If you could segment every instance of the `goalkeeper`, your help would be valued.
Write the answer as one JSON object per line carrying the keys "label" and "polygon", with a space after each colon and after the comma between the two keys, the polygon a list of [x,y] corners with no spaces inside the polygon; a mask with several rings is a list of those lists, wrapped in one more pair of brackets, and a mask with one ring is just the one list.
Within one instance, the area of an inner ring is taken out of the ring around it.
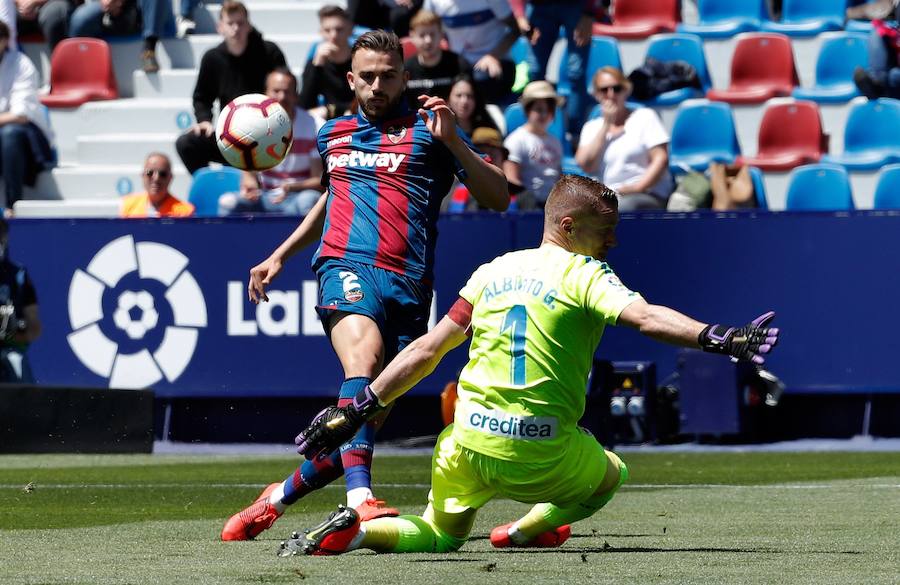
{"label": "goalkeeper", "polygon": [[586,383],[593,356],[606,325],[622,323],[660,341],[720,353],[759,364],[777,342],[778,329],[766,327],[775,314],[768,312],[742,328],[703,324],[667,307],[648,304],[641,296],[625,287],[603,260],[614,243],[618,218],[616,193],[600,183],[582,176],[564,176],[553,188],[546,205],[543,238],[539,248],[508,253],[478,268],[460,293],[460,298],[434,329],[408,346],[348,406],[327,408],[297,437],[298,451],[311,459],[328,453],[348,439],[363,424],[432,371],[445,354],[471,336],[468,363],[460,374],[455,420],[440,436],[434,452],[429,503],[423,515],[382,518],[361,522],[355,510],[341,506],[326,521],[283,544],[279,554],[339,554],[362,547],[381,552],[445,552],[459,549],[468,537],[478,509],[496,495],[535,505],[523,518],[492,530],[490,539],[495,547],[560,546],[570,535],[569,523],[588,518],[608,503],[629,475],[624,462],[577,425],[584,411]]}

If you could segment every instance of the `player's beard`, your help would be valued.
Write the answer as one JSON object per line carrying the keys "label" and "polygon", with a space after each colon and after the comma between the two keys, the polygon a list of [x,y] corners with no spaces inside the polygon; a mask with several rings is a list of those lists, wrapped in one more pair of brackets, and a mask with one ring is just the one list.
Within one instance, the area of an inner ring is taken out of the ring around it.
{"label": "player's beard", "polygon": [[[393,111],[404,97],[405,93],[401,91],[398,95],[392,98],[388,98],[385,106],[377,111],[369,108],[368,101],[364,104],[360,105],[366,116],[369,120],[381,119],[385,117],[388,113]],[[380,95],[379,98],[384,98],[387,96]]]}

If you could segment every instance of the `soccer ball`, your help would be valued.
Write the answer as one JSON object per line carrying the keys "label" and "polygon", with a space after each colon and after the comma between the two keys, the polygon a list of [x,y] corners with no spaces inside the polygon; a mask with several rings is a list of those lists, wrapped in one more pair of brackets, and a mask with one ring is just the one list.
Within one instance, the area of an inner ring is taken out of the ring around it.
{"label": "soccer ball", "polygon": [[219,115],[216,131],[217,146],[227,162],[237,168],[254,171],[269,169],[279,164],[289,151],[293,139],[292,122],[286,111],[276,100],[261,94],[247,94],[236,98],[226,105]]}
{"label": "soccer ball", "polygon": [[[146,333],[158,324],[158,314],[154,306],[153,297],[146,291],[125,291],[119,296],[117,308],[114,314],[114,322],[116,326],[125,332],[129,338],[135,340],[142,339]],[[131,310],[137,309],[141,316],[136,320],[132,319]]]}

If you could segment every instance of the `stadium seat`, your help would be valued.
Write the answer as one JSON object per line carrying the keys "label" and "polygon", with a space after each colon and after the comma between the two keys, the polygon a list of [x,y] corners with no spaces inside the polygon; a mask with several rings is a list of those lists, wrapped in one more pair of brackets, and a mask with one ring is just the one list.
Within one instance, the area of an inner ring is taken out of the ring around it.
{"label": "stadium seat", "polygon": [[847,4],[847,0],[783,0],[781,21],[764,21],[761,28],[763,31],[783,33],[793,36],[815,36],[823,32],[843,29]]}
{"label": "stadium seat", "polygon": [[738,157],[739,163],[758,167],[764,171],[785,171],[801,165],[818,162],[825,150],[825,141],[819,109],[815,102],[803,101],[773,104],[765,110],[759,129],[758,154],[753,157]]}
{"label": "stadium seat", "polygon": [[853,80],[853,73],[856,67],[868,67],[867,36],[861,33],[834,32],[823,34],[821,47],[817,58],[815,86],[811,88],[795,87],[793,94],[795,98],[815,101],[821,103],[839,103],[847,101],[860,94]]}
{"label": "stadium seat", "polygon": [[[591,45],[587,63],[586,80],[588,94],[593,94],[593,77],[597,70],[606,66],[611,66],[616,68],[622,70],[622,65],[618,43],[615,38],[607,37],[593,37],[591,40]],[[567,61],[565,54],[562,63]],[[560,79],[566,78],[561,74]]]}
{"label": "stadium seat", "polygon": [[874,197],[874,209],[900,209],[900,164],[893,164],[885,167],[880,171],[876,186]]}
{"label": "stadium seat", "polygon": [[891,163],[900,162],[900,101],[886,98],[855,103],[851,106],[845,127],[843,153],[839,155],[827,155],[822,158],[822,162],[839,164],[851,170],[874,170]]}
{"label": "stadium seat", "polygon": [[858,32],[866,34],[870,33],[873,29],[872,21],[867,20],[848,20],[845,24],[845,30],[848,32]]}
{"label": "stadium seat", "polygon": [[673,32],[680,18],[677,0],[616,0],[613,5],[612,24],[594,23],[592,32],[594,36],[609,36],[621,39],[642,39],[658,33]]}
{"label": "stadium seat", "polygon": [[70,38],[62,41],[56,46],[51,58],[50,85],[50,94],[41,97],[41,102],[48,107],[77,107],[88,101],[117,99],[119,97],[112,62],[111,52],[108,44],[101,39],[87,38]]}
{"label": "stadium seat", "polygon": [[710,90],[706,95],[711,100],[724,101],[734,104],[748,104],[761,103],[774,97],[790,95],[794,87],[799,85],[790,40],[787,36],[773,33],[743,33],[738,36],[731,64],[731,80],[727,90]]}
{"label": "stadium seat", "polygon": [[697,72],[702,88],[682,88],[665,92],[643,103],[648,106],[667,106],[676,105],[687,99],[703,97],[712,85],[707,66],[701,38],[695,35],[676,33],[653,35],[649,40],[646,57],[655,59],[662,62],[683,61],[693,66]]}
{"label": "stadium seat", "polygon": [[679,32],[695,34],[705,38],[729,38],[743,32],[758,31],[763,21],[767,19],[768,13],[765,0],[698,0],[698,6],[699,20],[697,24],[679,24],[677,28]]}
{"label": "stadium seat", "polygon": [[188,198],[189,202],[195,206],[195,215],[199,217],[213,217],[218,215],[219,199],[222,194],[229,192],[239,192],[240,186],[241,170],[231,167],[224,167],[217,169],[207,167],[195,171]]}
{"label": "stadium seat", "polygon": [[711,162],[733,162],[740,153],[740,149],[737,138],[731,108],[727,103],[704,101],[682,103],[675,116],[670,143],[670,168],[673,173],[683,173],[689,170],[704,171]]}
{"label": "stadium seat", "polygon": [[768,206],[764,180],[762,171],[755,167],[750,167],[750,173],[754,191],[757,207],[760,210],[768,210]]}
{"label": "stadium seat", "polygon": [[[507,136],[526,122],[526,117],[522,104],[517,102],[508,106],[504,111],[504,116]],[[558,138],[562,144],[564,155],[571,155],[571,146],[568,142],[565,135],[565,122],[564,124],[565,113],[561,108],[557,107],[556,114],[553,122],[548,129],[548,133]]]}
{"label": "stadium seat", "polygon": [[817,164],[799,167],[793,170],[788,179],[788,186],[786,198],[786,211],[825,211],[848,210],[854,209],[851,187],[847,171],[842,166],[823,164]]}

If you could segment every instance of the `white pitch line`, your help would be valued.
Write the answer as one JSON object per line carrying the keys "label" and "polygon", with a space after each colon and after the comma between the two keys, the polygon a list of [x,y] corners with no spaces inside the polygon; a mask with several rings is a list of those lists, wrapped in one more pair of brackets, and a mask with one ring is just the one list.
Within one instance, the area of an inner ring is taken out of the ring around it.
{"label": "white pitch line", "polygon": [[[825,484],[791,485],[765,484],[751,485],[711,484],[641,484],[637,485],[624,485],[621,489],[630,490],[655,489],[752,489],[815,490],[841,488],[853,488],[900,489],[900,484]],[[50,484],[34,483],[34,489],[135,489],[158,488],[222,489],[237,488],[264,488],[265,484],[201,483],[134,484]],[[379,488],[404,488],[425,489],[430,488],[430,484],[412,483],[378,483],[373,486]],[[24,490],[26,486],[19,484],[0,484],[0,489],[15,489]],[[324,486],[330,489],[345,488],[342,484]]]}

